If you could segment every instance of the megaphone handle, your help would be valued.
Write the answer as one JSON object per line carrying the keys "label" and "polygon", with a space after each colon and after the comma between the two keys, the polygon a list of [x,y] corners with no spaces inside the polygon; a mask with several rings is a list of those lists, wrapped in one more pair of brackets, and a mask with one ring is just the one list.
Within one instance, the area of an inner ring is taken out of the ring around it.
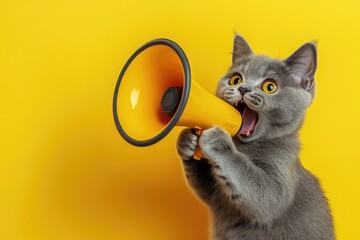
{"label": "megaphone handle", "polygon": [[[198,145],[193,156],[194,159],[196,160],[200,160],[201,158],[205,158],[205,157],[201,151],[200,145],[199,147]],[[202,131],[203,130],[197,127],[195,127],[194,130],[195,130],[195,134],[199,137],[201,135]]]}

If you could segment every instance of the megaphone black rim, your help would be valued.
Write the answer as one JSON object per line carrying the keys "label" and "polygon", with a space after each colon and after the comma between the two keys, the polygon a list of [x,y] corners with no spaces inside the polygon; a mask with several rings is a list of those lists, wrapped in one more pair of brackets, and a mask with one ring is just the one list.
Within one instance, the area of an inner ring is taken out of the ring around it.
{"label": "megaphone black rim", "polygon": [[[159,141],[165,137],[169,133],[179,120],[185,108],[190,92],[191,78],[190,67],[189,62],[184,52],[178,44],[168,39],[163,38],[159,39],[156,39],[149,42],[140,47],[127,61],[124,66],[118,78],[115,88],[113,100],[113,117],[118,131],[123,138],[129,143],[136,146],[148,146],[153,144]],[[127,69],[135,58],[143,51],[148,48],[155,45],[166,45],[172,48],[178,55],[181,60],[184,72],[184,83],[182,95],[180,104],[175,114],[171,120],[161,132],[152,138],[145,140],[138,140],[133,138],[128,135],[121,125],[118,117],[117,108],[117,99],[120,86],[123,77]]]}

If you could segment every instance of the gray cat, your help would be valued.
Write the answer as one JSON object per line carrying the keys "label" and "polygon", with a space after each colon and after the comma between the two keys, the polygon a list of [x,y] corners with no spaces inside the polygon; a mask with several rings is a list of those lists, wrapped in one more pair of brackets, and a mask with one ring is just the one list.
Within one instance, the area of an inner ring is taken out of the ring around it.
{"label": "gray cat", "polygon": [[[306,43],[284,61],[269,58],[265,56],[254,55],[246,41],[240,35],[236,35],[233,49],[232,66],[228,72],[219,82],[217,96],[235,107],[242,114],[243,122],[239,133],[233,138],[221,128],[215,127],[203,131],[198,138],[191,129],[185,129],[180,135],[177,142],[178,153],[183,160],[186,177],[190,185],[201,199],[209,206],[212,214],[212,234],[214,239],[221,240],[229,239],[274,240],[334,240],[333,222],[327,200],[316,177],[303,167],[299,159],[300,145],[298,133],[304,119],[306,109],[311,103],[314,96],[314,76],[317,65],[317,55],[316,46],[312,43]],[[194,160],[192,156],[198,144],[206,159]]]}

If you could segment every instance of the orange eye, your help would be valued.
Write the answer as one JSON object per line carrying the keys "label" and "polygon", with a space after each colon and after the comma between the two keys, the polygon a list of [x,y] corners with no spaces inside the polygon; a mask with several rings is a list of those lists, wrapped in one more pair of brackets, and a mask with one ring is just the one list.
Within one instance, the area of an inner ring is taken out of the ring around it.
{"label": "orange eye", "polygon": [[236,86],[240,84],[241,82],[242,84],[242,76],[240,74],[236,74],[230,78],[229,83],[231,86]]}
{"label": "orange eye", "polygon": [[266,93],[268,94],[272,94],[276,92],[278,88],[277,84],[273,81],[269,80],[270,81],[265,81],[262,86],[262,90]]}

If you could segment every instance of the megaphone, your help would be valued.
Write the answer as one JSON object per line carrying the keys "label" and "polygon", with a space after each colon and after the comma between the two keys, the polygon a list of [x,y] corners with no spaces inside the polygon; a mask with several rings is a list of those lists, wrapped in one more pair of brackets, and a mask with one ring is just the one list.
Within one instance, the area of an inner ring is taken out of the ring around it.
{"label": "megaphone", "polygon": [[[242,121],[240,113],[232,106],[203,89],[200,85],[191,79],[191,75],[189,62],[184,52],[179,45],[168,39],[155,39],[141,46],[126,62],[120,74],[116,84],[113,100],[113,116],[118,132],[130,144],[142,147],[154,144],[162,139],[176,126],[183,126],[198,129],[198,136],[202,130],[215,126],[218,126],[229,132],[232,137],[240,130]],[[200,159],[202,155],[198,149],[193,158]]]}

